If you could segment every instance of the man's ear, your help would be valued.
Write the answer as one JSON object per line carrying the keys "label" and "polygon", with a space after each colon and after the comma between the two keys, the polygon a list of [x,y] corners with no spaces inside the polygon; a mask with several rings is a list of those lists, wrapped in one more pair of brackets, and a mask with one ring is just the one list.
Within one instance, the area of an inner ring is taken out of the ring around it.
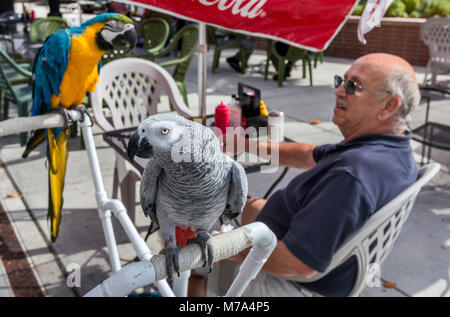
{"label": "man's ear", "polygon": [[397,96],[393,96],[387,101],[382,110],[378,115],[378,119],[381,121],[384,121],[391,118],[395,115],[397,111],[400,107],[402,103],[401,97]]}

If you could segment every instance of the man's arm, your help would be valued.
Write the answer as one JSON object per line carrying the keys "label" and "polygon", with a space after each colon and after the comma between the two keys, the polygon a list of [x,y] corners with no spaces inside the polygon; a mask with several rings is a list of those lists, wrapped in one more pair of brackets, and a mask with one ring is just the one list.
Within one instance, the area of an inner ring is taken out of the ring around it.
{"label": "man's arm", "polygon": [[274,157],[273,151],[279,151],[279,165],[289,167],[301,169],[309,169],[316,165],[316,163],[313,157],[313,151],[316,146],[311,144],[292,142],[275,143],[267,142],[262,142],[253,140],[249,140],[234,134],[227,134],[222,138],[223,146],[223,151],[230,154],[239,154],[245,151],[269,160]]}
{"label": "man's arm", "polygon": [[304,169],[309,169],[315,166],[316,163],[313,157],[313,152],[315,145],[303,143],[291,142],[274,143],[268,142],[262,142],[250,140],[246,140],[246,151],[248,152],[253,149],[257,149],[257,155],[267,159],[273,158],[272,151],[279,151],[279,165],[293,168]]}
{"label": "man's arm", "polygon": [[[263,266],[262,269],[267,272],[276,275],[287,278],[300,276],[307,278],[314,276],[316,273],[316,271],[304,263],[295,256],[287,247],[282,241],[278,241],[276,247]],[[250,249],[247,249],[234,256],[229,258],[229,260],[236,260],[243,261],[248,254]]]}
{"label": "man's arm", "polygon": [[[283,241],[278,241],[276,247],[262,268],[267,272],[285,277],[294,277],[294,276],[311,277],[317,272],[309,267],[294,255],[287,247]],[[263,208],[267,201],[264,199],[252,197],[248,199],[243,211],[241,225],[245,225],[254,222],[257,216]],[[249,248],[228,259],[233,260],[238,260],[243,261],[248,254]]]}

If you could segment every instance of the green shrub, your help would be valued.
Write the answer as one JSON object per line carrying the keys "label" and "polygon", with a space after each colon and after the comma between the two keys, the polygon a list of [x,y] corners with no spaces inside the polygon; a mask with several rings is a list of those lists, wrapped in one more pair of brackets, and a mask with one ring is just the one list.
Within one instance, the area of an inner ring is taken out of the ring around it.
{"label": "green shrub", "polygon": [[[450,18],[450,0],[394,0],[391,5],[386,12],[384,16],[391,17],[402,17],[421,18],[439,17],[441,16]],[[362,15],[367,1],[361,0],[359,4],[355,6],[353,13],[355,15]]]}
{"label": "green shrub", "polygon": [[419,0],[402,0],[403,4],[405,4],[405,9],[408,14],[409,14],[412,12],[418,10],[421,5],[421,1]]}
{"label": "green shrub", "polygon": [[412,18],[420,18],[420,14],[417,10],[413,10],[415,11],[413,11],[408,15]]}
{"label": "green shrub", "polygon": [[450,17],[450,1],[446,0],[433,0],[431,1],[427,1],[426,5],[423,10],[423,14],[426,18],[430,17],[441,16]]}
{"label": "green shrub", "polygon": [[357,5],[356,6],[353,12],[353,15],[361,16],[363,12],[364,8],[364,5],[359,4]]}
{"label": "green shrub", "polygon": [[405,4],[399,0],[394,0],[386,12],[386,14],[385,15],[389,17],[404,17],[404,16],[406,12],[405,10],[406,8]]}

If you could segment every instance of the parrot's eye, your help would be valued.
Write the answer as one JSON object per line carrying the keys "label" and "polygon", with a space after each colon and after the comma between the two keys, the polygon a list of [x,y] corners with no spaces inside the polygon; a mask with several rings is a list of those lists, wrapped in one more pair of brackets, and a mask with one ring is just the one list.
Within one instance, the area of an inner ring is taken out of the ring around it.
{"label": "parrot's eye", "polygon": [[122,21],[112,20],[113,21],[108,21],[105,25],[105,27],[113,31],[118,31],[122,30],[124,25]]}
{"label": "parrot's eye", "polygon": [[168,134],[170,130],[171,129],[166,128],[162,128],[161,131],[162,134]]}

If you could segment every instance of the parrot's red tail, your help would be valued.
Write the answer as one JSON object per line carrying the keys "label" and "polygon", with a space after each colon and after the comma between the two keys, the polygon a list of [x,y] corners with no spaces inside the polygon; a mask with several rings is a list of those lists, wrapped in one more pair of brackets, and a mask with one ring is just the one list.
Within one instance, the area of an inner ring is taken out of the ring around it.
{"label": "parrot's red tail", "polygon": [[176,240],[180,247],[183,247],[187,245],[188,244],[188,240],[195,238],[195,232],[190,229],[192,228],[188,227],[184,227],[178,226],[176,228]]}

